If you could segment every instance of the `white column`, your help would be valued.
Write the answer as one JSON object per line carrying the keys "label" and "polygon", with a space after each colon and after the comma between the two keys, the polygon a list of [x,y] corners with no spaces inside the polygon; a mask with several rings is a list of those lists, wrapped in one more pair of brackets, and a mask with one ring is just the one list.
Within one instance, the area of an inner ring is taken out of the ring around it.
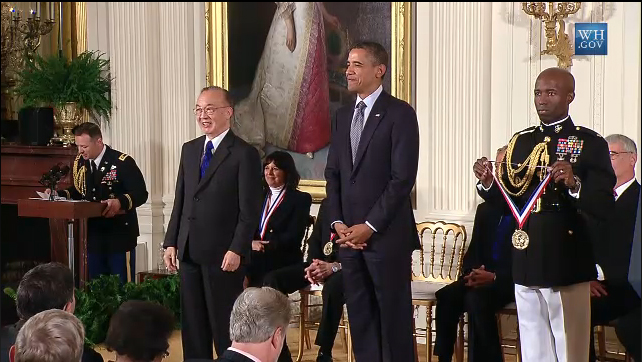
{"label": "white column", "polygon": [[421,140],[420,147],[420,163],[417,181],[417,221],[431,221],[444,220],[465,224],[470,233],[476,204],[475,181],[471,168],[477,157],[488,152],[490,137],[489,127],[490,119],[491,55],[492,7],[490,3],[417,3],[416,52],[417,56],[416,73],[416,107],[419,123]]}
{"label": "white column", "polygon": [[205,84],[205,30],[204,3],[160,3],[160,24],[172,24],[172,26],[161,26],[160,35],[163,40],[161,44],[161,99],[162,121],[162,156],[163,164],[162,177],[164,181],[162,192],[162,200],[165,205],[163,212],[165,226],[169,221],[173,204],[176,179],[179,165],[181,148],[183,143],[200,135],[200,131],[192,112],[198,95]]}
{"label": "white column", "polygon": [[[149,194],[147,203],[137,209],[141,234],[138,242],[147,244],[145,250],[146,265],[137,266],[138,270],[150,269],[153,265],[156,246],[162,238],[162,153],[161,134],[162,130],[159,126],[161,118],[161,93],[160,68],[161,64],[160,43],[159,5],[154,3],[106,3],[109,10],[109,40],[112,76],[114,80],[112,90],[112,98],[115,110],[110,123],[111,133],[111,144],[115,149],[129,154],[135,159],[144,176]],[[142,260],[140,254],[136,260]],[[139,254],[142,249],[136,248]]]}

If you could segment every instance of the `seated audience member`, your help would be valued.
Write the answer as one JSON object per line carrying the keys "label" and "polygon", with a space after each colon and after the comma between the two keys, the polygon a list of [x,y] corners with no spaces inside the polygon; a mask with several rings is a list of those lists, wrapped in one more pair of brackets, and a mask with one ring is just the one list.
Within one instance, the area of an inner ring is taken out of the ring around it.
{"label": "seated audience member", "polygon": [[233,344],[215,361],[220,362],[276,362],[281,352],[292,313],[289,299],[284,294],[270,287],[255,288],[251,287],[244,290],[235,302],[230,318],[230,337]]}
{"label": "seated audience member", "polygon": [[[280,291],[286,295],[307,287],[312,283],[323,283],[322,295],[323,301],[323,308],[315,343],[320,347],[316,362],[325,362],[332,361],[332,350],[345,303],[343,288],[343,279],[341,273],[341,265],[337,260],[335,246],[331,239],[334,235],[330,228],[330,222],[327,218],[327,202],[325,198],[321,204],[313,231],[308,241],[308,253],[306,261],[273,271],[265,277],[264,284]],[[286,343],[279,358],[279,362],[288,362],[293,360]]]}
{"label": "seated audience member", "polygon": [[107,336],[104,343],[108,350],[116,352],[116,362],[159,362],[168,355],[169,339],[175,327],[175,319],[170,310],[159,304],[147,301],[131,300],[123,303],[111,318]]}
{"label": "seated audience member", "polygon": [[[606,136],[608,144],[612,166],[617,178],[614,194],[615,200],[615,206],[609,218],[606,222],[605,235],[594,242],[593,249],[598,271],[598,280],[590,282],[591,292],[591,326],[607,325],[612,321],[631,312],[640,307],[641,300],[629,282],[628,277],[635,222],[640,194],[640,185],[635,178],[635,166],[637,159],[637,149],[635,144],[630,138],[617,134]],[[594,333],[591,333],[590,354],[590,361],[595,361]]]}
{"label": "seated audience member", "polygon": [[[642,327],[640,323],[641,317],[641,307],[639,306],[630,313],[616,320],[615,330],[617,337],[628,353],[635,361],[642,361],[642,357],[640,340],[642,339]],[[642,209],[640,203],[638,203],[637,215],[635,224],[635,228],[629,268],[629,279],[639,296],[641,292],[641,286],[640,282],[641,278],[641,248],[642,250],[641,239],[642,226],[641,217]]]}
{"label": "seated audience member", "polygon": [[10,362],[80,362],[83,354],[83,346],[85,334],[83,325],[77,317],[70,313],[59,309],[50,309],[38,313],[27,320],[18,333],[15,345],[11,347],[10,356]]}
{"label": "seated audience member", "polygon": [[296,190],[301,179],[291,155],[283,151],[275,151],[266,157],[264,164],[264,196],[263,207],[260,222],[253,241],[248,272],[248,285],[256,287],[263,285],[263,277],[271,271],[288,266],[299,263],[303,260],[301,245],[309,217],[309,213],[312,200],[310,194]]}
{"label": "seated audience member", "polygon": [[[15,325],[3,327],[2,353],[0,360],[1,362],[8,353],[5,349],[14,344],[18,332],[28,319],[40,312],[51,309],[58,309],[73,313],[75,309],[75,299],[73,275],[68,267],[59,263],[52,262],[36,266],[27,272],[20,281],[17,291],[16,303],[18,315],[20,319]],[[82,356],[82,362],[103,362],[102,356],[86,344]]]}
{"label": "seated audience member", "polygon": [[[434,353],[441,362],[451,361],[455,343],[459,318],[463,312],[468,312],[469,324],[469,338],[468,361],[503,361],[496,318],[496,312],[515,300],[511,268],[511,237],[516,224],[513,216],[504,204],[494,204],[487,201],[477,206],[471,243],[465,254],[462,267],[464,271],[459,279],[436,292],[437,301],[435,318],[436,328],[436,336]],[[506,145],[497,151],[496,162],[502,162],[506,151]]]}

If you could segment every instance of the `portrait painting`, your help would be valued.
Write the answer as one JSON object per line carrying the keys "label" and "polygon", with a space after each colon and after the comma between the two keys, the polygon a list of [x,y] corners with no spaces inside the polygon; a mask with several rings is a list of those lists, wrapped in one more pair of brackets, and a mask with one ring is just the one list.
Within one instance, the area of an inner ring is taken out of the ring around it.
{"label": "portrait painting", "polygon": [[221,86],[228,89],[234,102],[232,129],[237,135],[255,147],[263,157],[279,149],[291,153],[302,179],[301,188],[311,193],[317,201],[325,196],[324,173],[330,140],[331,117],[338,108],[355,102],[355,95],[347,91],[346,62],[350,47],[361,41],[374,41],[380,43],[389,51],[390,59],[383,86],[384,90],[409,102],[409,63],[410,3],[372,2],[348,2],[342,3],[320,2],[241,2],[224,3],[209,3],[207,11],[208,84]]}

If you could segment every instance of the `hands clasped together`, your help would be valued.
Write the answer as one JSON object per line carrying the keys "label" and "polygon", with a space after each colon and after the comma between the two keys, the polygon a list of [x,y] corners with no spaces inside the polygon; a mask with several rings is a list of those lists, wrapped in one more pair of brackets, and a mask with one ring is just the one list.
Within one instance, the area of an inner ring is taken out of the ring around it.
{"label": "hands clasped together", "polygon": [[342,223],[338,222],[334,224],[334,228],[340,238],[335,241],[342,247],[349,247],[358,250],[362,250],[367,247],[367,243],[374,231],[366,224],[359,224],[349,227]]}

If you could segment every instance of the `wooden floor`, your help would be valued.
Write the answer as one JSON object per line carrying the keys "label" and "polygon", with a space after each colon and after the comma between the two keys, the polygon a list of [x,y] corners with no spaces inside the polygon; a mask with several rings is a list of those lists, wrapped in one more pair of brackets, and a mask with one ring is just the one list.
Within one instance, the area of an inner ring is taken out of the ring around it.
{"label": "wooden floor", "polygon": [[[183,362],[180,330],[175,331],[170,339],[170,346],[169,350],[170,354],[163,362]],[[347,355],[339,332],[333,350],[333,357],[335,362],[347,362]],[[616,351],[623,354],[623,348],[619,345],[611,327],[606,332],[606,347],[608,351]],[[295,358],[298,350],[298,328],[292,326],[288,331],[288,343],[292,354]],[[308,362],[315,362],[318,351],[318,347],[312,343],[312,348],[304,350],[303,361]],[[106,362],[115,361],[115,354],[106,350],[103,346],[99,346],[95,349],[100,352]],[[426,350],[424,344],[418,344],[419,362],[426,362]],[[504,362],[516,362],[516,358],[512,349],[506,349]],[[311,329],[311,341],[314,341],[316,332]],[[622,354],[612,360],[623,360]],[[431,361],[438,361],[434,356]]]}
{"label": "wooden floor", "polygon": [[[170,339],[170,343],[169,356],[162,361],[164,362],[183,362],[182,353],[182,346],[180,334],[180,330],[176,330]],[[347,362],[347,354],[339,333],[337,337],[333,351],[333,356],[334,362]],[[294,358],[298,350],[298,328],[289,328],[288,333],[288,344]],[[304,353],[302,361],[307,362],[315,362],[318,351],[318,346],[312,344],[312,348],[308,350],[304,350]],[[115,354],[106,350],[103,346],[99,346],[95,349],[100,352],[106,362],[115,361]],[[426,362],[426,352],[424,344],[418,344],[419,362]],[[506,354],[505,362],[515,362],[515,356]],[[311,330],[311,340],[314,341],[316,331]],[[438,361],[434,357],[431,361]]]}

